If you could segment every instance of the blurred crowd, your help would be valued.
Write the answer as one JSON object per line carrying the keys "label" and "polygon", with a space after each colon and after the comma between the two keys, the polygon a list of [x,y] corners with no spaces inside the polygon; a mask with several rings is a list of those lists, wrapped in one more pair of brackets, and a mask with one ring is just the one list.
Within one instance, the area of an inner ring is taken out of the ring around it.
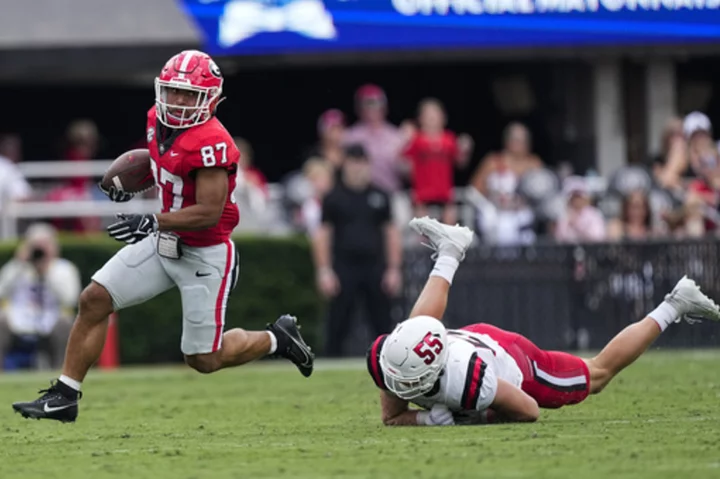
{"label": "blurred crowd", "polygon": [[[417,117],[398,126],[387,122],[388,102],[381,88],[368,84],[356,92],[357,123],[347,126],[344,114],[337,110],[327,110],[318,120],[318,142],[308,155],[302,170],[307,189],[290,203],[294,225],[310,233],[315,231],[321,218],[319,204],[338,179],[337,171],[344,160],[344,147],[360,145],[369,157],[373,184],[392,195],[407,189],[411,215],[430,215],[450,224],[459,220],[458,205],[472,213],[465,221],[471,223],[483,242],[503,245],[532,243],[539,240],[566,242],[584,242],[696,237],[717,233],[719,225],[720,155],[710,119],[702,112],[693,112],[683,118],[668,118],[659,153],[644,163],[627,165],[606,178],[601,178],[591,171],[579,176],[568,165],[552,170],[533,151],[531,133],[523,123],[512,122],[505,127],[500,151],[475,152],[471,135],[449,131],[446,126],[448,120],[441,102],[436,99],[423,99],[418,106]],[[470,158],[479,153],[483,155],[472,173],[468,185],[453,184],[454,172],[468,167]],[[402,215],[402,203],[395,202],[395,215]]]}
{"label": "blurred crowd", "polygon": [[[448,223],[463,222],[473,226],[482,242],[494,244],[526,244],[541,240],[572,242],[634,240],[668,237],[696,237],[717,233],[720,222],[718,213],[720,182],[718,145],[713,136],[711,120],[701,112],[693,112],[683,118],[669,118],[658,154],[643,164],[626,165],[608,178],[600,178],[592,172],[577,175],[568,166],[552,169],[533,151],[531,130],[518,121],[506,125],[499,151],[475,151],[472,135],[449,130],[447,126],[449,120],[440,99],[424,98],[418,104],[416,116],[396,126],[387,120],[389,103],[384,91],[377,85],[364,85],[355,94],[355,113],[330,108],[319,116],[315,144],[303,151],[296,171],[286,176],[279,189],[269,184],[262,172],[263,157],[256,163],[249,139],[235,138],[243,158],[235,197],[243,210],[243,223],[260,232],[295,230],[313,234],[322,222],[321,202],[339,181],[339,172],[346,158],[347,147],[360,147],[369,160],[371,184],[390,195],[393,216],[399,225],[414,215],[430,215]],[[22,161],[22,145],[18,135],[0,135],[0,212],[10,201],[37,200],[54,201],[105,200],[95,187],[96,178],[82,176],[26,181],[17,165]],[[59,159],[79,162],[97,159],[100,134],[92,120],[81,119],[69,124]],[[48,218],[57,229],[77,232],[98,231],[103,226],[100,217]],[[470,177],[468,185],[454,183],[458,176]],[[356,113],[357,122],[348,124],[348,114]],[[152,190],[144,196],[153,198]]]}

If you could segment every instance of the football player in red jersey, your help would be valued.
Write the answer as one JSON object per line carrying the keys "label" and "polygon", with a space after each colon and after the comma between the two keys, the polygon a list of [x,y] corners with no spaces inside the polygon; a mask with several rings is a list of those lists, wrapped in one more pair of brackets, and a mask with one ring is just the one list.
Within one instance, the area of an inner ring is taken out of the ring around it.
{"label": "football player in red jersey", "polygon": [[[129,244],[108,261],[92,278],[92,282],[81,294],[78,314],[69,339],[62,375],[35,401],[12,404],[13,408],[25,417],[72,422],[77,418],[81,384],[92,364],[97,361],[103,348],[110,313],[148,300],[173,287],[180,288],[183,312],[183,329],[181,347],[188,365],[204,374],[243,364],[267,355],[277,355],[291,360],[306,378],[312,373],[314,356],[302,338],[295,318],[286,314],[262,331],[229,330],[223,333],[227,300],[238,279],[239,257],[230,236],[240,218],[232,193],[235,187],[239,155],[231,136],[215,116],[215,111],[222,98],[223,79],[219,68],[207,54],[190,49],[177,54],[168,61],[155,81],[156,103],[147,114],[147,136],[154,177],[160,192],[162,213],[141,215],[119,215],[119,221],[107,227],[110,235]],[[132,195],[112,187],[105,193],[114,201],[129,201]]]}
{"label": "football player in red jersey", "polygon": [[[588,395],[600,393],[614,377],[638,358],[670,324],[684,319],[690,322],[705,319],[720,321],[720,308],[703,294],[692,280],[683,277],[660,305],[646,317],[622,330],[595,358],[585,359],[563,352],[542,350],[523,336],[483,323],[473,324],[457,330],[449,330],[437,319],[443,316],[454,274],[472,241],[473,235],[470,229],[439,224],[435,219],[413,219],[411,228],[428,238],[437,255],[435,266],[408,319],[398,325],[392,333],[378,337],[369,348],[367,358],[368,371],[381,392],[382,419],[385,425],[427,425],[480,424],[494,422],[528,422],[537,420],[541,408],[557,408],[582,402]],[[421,410],[408,409],[409,402],[419,406]]]}

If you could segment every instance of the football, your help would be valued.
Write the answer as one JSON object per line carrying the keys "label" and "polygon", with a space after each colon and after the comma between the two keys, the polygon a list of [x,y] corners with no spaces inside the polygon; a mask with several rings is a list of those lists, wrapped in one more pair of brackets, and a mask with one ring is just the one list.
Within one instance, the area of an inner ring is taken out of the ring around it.
{"label": "football", "polygon": [[115,160],[113,162],[105,173],[101,181],[102,187],[106,189],[113,185],[118,189],[128,193],[138,193],[146,190],[154,186],[155,182],[152,172],[150,155],[148,149],[135,149],[124,153]]}

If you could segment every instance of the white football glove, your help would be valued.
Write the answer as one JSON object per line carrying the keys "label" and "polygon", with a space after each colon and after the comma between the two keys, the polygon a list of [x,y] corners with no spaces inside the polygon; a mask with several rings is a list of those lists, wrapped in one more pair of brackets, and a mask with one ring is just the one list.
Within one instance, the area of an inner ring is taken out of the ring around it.
{"label": "white football glove", "polygon": [[417,415],[417,421],[418,425],[431,426],[448,426],[455,425],[453,414],[447,407],[446,405],[440,404],[436,404],[428,411],[419,411]]}

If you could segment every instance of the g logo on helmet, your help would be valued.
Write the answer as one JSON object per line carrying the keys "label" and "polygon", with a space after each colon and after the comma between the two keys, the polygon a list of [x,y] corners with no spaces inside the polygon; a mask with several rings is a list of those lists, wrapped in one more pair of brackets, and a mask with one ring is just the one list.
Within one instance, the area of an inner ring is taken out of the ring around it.
{"label": "g logo on helmet", "polygon": [[222,78],[222,75],[220,70],[217,64],[212,60],[210,60],[209,63],[209,70],[212,75],[218,78]]}
{"label": "g logo on helmet", "polygon": [[419,357],[424,359],[424,363],[428,365],[432,364],[436,358],[443,350],[444,346],[439,338],[428,332],[423,339],[412,349]]}

